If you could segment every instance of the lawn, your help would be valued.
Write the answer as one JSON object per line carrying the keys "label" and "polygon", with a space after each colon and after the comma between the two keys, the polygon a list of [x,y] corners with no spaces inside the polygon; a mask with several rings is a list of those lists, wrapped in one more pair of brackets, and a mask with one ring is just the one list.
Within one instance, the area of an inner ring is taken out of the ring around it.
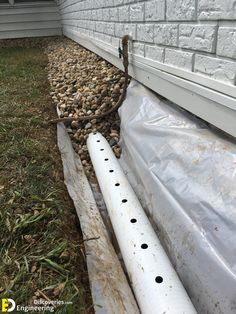
{"label": "lawn", "polygon": [[90,293],[81,233],[75,211],[63,183],[63,175],[60,157],[56,143],[56,130],[54,126],[49,126],[45,121],[56,117],[55,109],[52,104],[49,94],[50,90],[46,71],[47,59],[41,48],[1,48],[0,53],[0,215],[0,228],[1,232],[0,245],[1,260],[0,265],[0,296],[14,299],[17,305],[29,305],[34,304],[34,300],[60,300],[71,304],[55,307],[55,313],[92,313],[92,303]]}

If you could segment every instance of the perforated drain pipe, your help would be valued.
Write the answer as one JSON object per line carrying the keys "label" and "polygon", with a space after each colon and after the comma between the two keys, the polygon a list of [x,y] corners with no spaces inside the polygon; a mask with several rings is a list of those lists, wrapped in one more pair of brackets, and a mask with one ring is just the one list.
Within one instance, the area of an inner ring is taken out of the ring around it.
{"label": "perforated drain pipe", "polygon": [[172,266],[151,225],[142,207],[121,168],[106,139],[99,133],[91,133],[87,141],[87,144],[89,152],[96,174],[111,220],[114,230],[135,295],[141,311],[144,314],[188,314],[197,313],[192,304],[181,282]]}

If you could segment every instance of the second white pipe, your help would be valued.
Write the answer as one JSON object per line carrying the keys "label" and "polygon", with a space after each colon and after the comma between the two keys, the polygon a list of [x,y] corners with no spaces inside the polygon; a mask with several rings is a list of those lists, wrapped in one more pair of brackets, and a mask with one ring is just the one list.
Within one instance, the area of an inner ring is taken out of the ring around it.
{"label": "second white pipe", "polygon": [[196,312],[177,274],[173,268],[168,258],[141,205],[123,172],[106,139],[99,133],[94,133],[89,135],[87,142],[88,149],[105,202],[107,207],[114,230],[135,295],[139,305],[140,309],[143,314],[195,314]]}

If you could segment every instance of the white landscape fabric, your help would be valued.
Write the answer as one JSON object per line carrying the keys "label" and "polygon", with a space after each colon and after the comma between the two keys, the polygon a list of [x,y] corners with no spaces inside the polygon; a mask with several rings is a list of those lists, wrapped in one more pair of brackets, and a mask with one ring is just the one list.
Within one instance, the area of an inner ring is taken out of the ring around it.
{"label": "white landscape fabric", "polygon": [[234,141],[212,130],[198,119],[187,113],[168,101],[159,99],[155,94],[137,82],[133,80],[128,89],[127,97],[119,111],[121,119],[121,144],[122,148],[121,165],[126,172],[133,187],[150,217],[158,229],[158,234],[164,245],[178,273],[198,312],[202,314],[236,313],[236,145]]}
{"label": "white landscape fabric", "polygon": [[110,241],[107,231],[103,222],[88,181],[84,172],[82,163],[78,155],[74,152],[70,138],[63,124],[59,123],[57,127],[58,146],[61,153],[64,175],[64,180],[71,198],[73,202],[79,218],[84,242],[87,266],[95,314],[138,314],[140,313],[128,282],[115,251]]}

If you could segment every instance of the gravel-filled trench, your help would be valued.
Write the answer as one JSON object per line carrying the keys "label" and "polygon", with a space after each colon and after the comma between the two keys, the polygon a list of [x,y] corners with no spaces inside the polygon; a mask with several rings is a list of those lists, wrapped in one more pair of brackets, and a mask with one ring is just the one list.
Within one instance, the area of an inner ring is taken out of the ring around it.
{"label": "gravel-filled trench", "polygon": [[[52,99],[61,112],[61,117],[76,117],[97,114],[104,112],[115,105],[121,93],[124,82],[124,77],[123,72],[100,57],[69,39],[65,38],[61,39],[49,40],[45,46],[45,51],[48,56],[49,61],[48,66],[48,76],[52,91],[51,92]],[[81,159],[87,175],[91,180],[94,175],[87,150],[86,140],[90,132],[100,131],[106,137],[116,156],[119,158],[121,151],[118,144],[119,138],[119,128],[120,122],[118,113],[115,112],[102,119],[93,119],[89,121],[80,122],[76,121],[66,123],[68,132],[72,140],[75,151],[79,153]]]}

